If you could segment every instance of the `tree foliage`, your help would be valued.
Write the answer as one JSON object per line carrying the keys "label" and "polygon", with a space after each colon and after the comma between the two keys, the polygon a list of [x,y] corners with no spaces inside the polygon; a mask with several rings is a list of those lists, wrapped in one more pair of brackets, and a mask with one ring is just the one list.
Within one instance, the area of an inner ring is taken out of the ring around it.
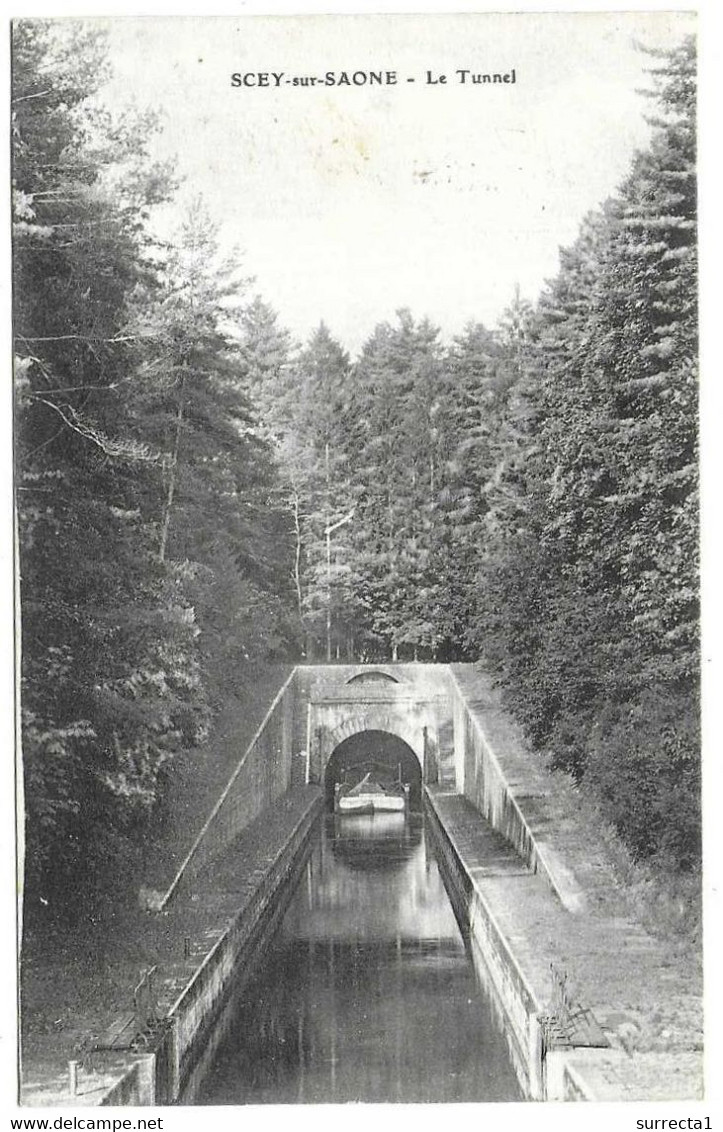
{"label": "tree foliage", "polygon": [[576,245],[562,254],[561,271],[541,298],[520,353],[521,368],[499,430],[514,428],[514,401],[527,405],[518,443],[509,435],[501,442],[508,468],[518,452],[519,504],[493,522],[495,490],[491,493],[480,583],[488,596],[474,630],[478,647],[493,654],[509,694],[533,741],[558,765],[593,784],[630,845],[643,856],[656,850],[689,866],[698,852],[698,717],[697,388],[695,125],[695,66],[692,42],[671,52],[657,57],[654,69],[659,110],[650,147],[638,155],[618,195],[585,221]]}
{"label": "tree foliage", "polygon": [[265,505],[273,473],[263,440],[254,435],[230,343],[222,328],[228,291],[223,275],[213,266],[212,235],[200,212],[191,218],[177,246],[154,247],[144,221],[173,188],[169,171],[152,164],[141,140],[152,124],[148,117],[115,121],[88,101],[105,77],[103,37],[98,32],[22,20],[13,27],[13,164],[18,509],[22,614],[22,736],[26,807],[26,881],[31,911],[39,894],[68,892],[60,905],[71,908],[107,883],[108,869],[158,804],[164,777],[175,753],[204,739],[216,678],[231,655],[236,663],[284,651],[288,643],[286,594],[279,581],[286,529],[283,517]]}

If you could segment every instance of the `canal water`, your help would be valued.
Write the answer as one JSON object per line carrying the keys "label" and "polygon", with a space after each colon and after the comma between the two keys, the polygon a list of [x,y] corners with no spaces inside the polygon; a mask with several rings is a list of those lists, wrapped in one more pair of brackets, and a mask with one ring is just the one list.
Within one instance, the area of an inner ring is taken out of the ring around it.
{"label": "canal water", "polygon": [[505,1043],[494,1020],[491,1004],[477,985],[464,943],[435,861],[422,815],[379,814],[372,816],[325,817],[294,896],[270,946],[264,967],[242,990],[231,1026],[210,1070],[196,1103],[209,1105],[274,1103],[511,1101],[522,1099]]}

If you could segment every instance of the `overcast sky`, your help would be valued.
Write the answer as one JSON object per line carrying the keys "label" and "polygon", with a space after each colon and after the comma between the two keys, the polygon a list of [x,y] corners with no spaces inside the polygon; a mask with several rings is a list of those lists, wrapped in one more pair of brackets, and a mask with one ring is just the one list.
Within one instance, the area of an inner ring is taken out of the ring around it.
{"label": "overcast sky", "polygon": [[[428,315],[449,338],[473,318],[492,324],[511,299],[516,282],[531,300],[557,269],[559,247],[574,240],[581,218],[617,188],[635,151],[650,135],[643,117],[649,107],[636,90],[648,82],[643,70],[651,63],[635,44],[672,45],[694,26],[690,13],[626,13],[532,15],[226,17],[117,19],[111,22],[111,57],[117,76],[106,97],[114,105],[132,98],[161,110],[165,128],[159,152],[175,156],[186,181],[181,198],[201,193],[219,224],[224,245],[240,247],[256,288],[298,338],[305,338],[322,318],[353,353],[379,321],[405,305],[417,316]],[[398,84],[384,87],[293,87],[285,78],[371,69],[397,71]],[[284,72],[281,86],[233,88],[233,73]],[[456,71],[515,73],[515,84],[477,85],[458,82]],[[447,85],[425,83],[427,71],[448,76]]]}

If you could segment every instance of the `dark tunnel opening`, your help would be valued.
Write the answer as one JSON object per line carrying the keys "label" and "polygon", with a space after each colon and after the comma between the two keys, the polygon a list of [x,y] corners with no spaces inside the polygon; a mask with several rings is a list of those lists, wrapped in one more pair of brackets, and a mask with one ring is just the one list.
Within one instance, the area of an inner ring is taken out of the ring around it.
{"label": "dark tunnel opening", "polygon": [[385,768],[395,780],[401,773],[401,781],[410,785],[410,805],[413,810],[421,810],[422,771],[417,756],[407,743],[393,734],[379,730],[369,730],[350,736],[336,747],[327,765],[324,782],[327,809],[333,809],[335,785],[356,771],[360,776],[374,764]]}

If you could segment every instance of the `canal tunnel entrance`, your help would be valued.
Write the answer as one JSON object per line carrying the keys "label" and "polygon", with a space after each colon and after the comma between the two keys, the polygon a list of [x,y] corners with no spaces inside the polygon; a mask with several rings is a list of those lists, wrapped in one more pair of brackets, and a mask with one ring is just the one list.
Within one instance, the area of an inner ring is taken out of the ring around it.
{"label": "canal tunnel entrance", "polygon": [[395,780],[399,778],[410,786],[410,805],[413,810],[421,809],[422,772],[418,758],[410,746],[396,735],[380,730],[368,730],[351,735],[340,743],[333,752],[326,767],[324,782],[326,804],[328,809],[333,809],[335,785],[357,775],[361,778],[372,766]]}

